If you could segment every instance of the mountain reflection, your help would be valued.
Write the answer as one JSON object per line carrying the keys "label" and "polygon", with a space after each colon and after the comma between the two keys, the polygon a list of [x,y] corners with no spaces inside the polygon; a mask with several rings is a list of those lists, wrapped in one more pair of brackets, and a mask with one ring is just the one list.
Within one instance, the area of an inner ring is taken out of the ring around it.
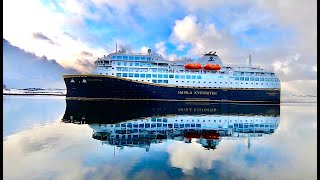
{"label": "mountain reflection", "polygon": [[145,148],[148,152],[152,144],[161,143],[169,139],[187,143],[196,142],[200,144],[206,149],[215,149],[222,140],[227,140],[237,138],[246,138],[248,141],[247,146],[250,147],[250,138],[258,138],[266,134],[272,134],[278,128],[280,121],[280,105],[265,105],[206,103],[172,102],[104,101],[86,101],[66,100],[66,110],[62,121],[66,123],[87,124],[93,129],[93,138],[100,141],[104,144],[116,146],[121,148],[128,147],[138,147]]}

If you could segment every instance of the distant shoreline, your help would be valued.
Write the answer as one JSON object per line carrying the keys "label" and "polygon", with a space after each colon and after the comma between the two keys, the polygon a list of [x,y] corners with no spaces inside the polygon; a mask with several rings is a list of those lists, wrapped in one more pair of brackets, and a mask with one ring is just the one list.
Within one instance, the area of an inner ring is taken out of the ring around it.
{"label": "distant shoreline", "polygon": [[25,95],[27,96],[34,95],[43,95],[58,96],[67,96],[64,94],[56,94],[42,93],[3,93],[3,95],[23,95],[21,96]]}

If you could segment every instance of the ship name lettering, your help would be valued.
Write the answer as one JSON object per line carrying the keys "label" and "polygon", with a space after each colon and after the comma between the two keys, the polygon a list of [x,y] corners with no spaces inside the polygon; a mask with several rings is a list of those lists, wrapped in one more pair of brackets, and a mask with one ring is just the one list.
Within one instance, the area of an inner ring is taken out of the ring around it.
{"label": "ship name lettering", "polygon": [[178,91],[178,94],[192,94],[192,91]]}
{"label": "ship name lettering", "polygon": [[197,95],[217,95],[217,92],[211,91],[194,91],[194,94]]}

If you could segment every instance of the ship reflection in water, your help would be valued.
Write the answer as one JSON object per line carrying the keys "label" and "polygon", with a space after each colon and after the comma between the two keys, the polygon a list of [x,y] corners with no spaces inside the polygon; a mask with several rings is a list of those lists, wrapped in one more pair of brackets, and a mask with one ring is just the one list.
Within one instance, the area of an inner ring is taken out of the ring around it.
{"label": "ship reflection in water", "polygon": [[280,105],[265,105],[231,104],[200,103],[180,102],[143,102],[121,101],[85,101],[67,100],[67,107],[62,121],[66,123],[87,124],[93,129],[93,138],[105,144],[112,145],[124,149],[127,147],[136,147],[145,148],[147,152],[153,145],[169,140],[181,141],[185,143],[195,142],[201,144],[205,149],[209,150],[216,149],[221,141],[242,138],[246,140],[248,148],[250,148],[250,138],[258,138],[268,134],[273,134],[278,127],[280,122]]}

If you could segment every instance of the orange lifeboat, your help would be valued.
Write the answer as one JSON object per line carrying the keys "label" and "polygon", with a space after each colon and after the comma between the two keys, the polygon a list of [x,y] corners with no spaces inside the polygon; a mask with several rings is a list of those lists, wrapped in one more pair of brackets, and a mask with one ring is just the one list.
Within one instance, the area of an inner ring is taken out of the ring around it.
{"label": "orange lifeboat", "polygon": [[220,70],[221,68],[222,67],[218,64],[206,64],[204,67],[205,70]]}
{"label": "orange lifeboat", "polygon": [[201,136],[201,134],[197,132],[185,132],[184,137],[188,139],[197,138],[199,139]]}
{"label": "orange lifeboat", "polygon": [[186,69],[202,69],[202,65],[199,63],[189,63],[184,66]]}
{"label": "orange lifeboat", "polygon": [[220,135],[219,133],[213,132],[207,132],[203,134],[202,137],[206,139],[219,139]]}

